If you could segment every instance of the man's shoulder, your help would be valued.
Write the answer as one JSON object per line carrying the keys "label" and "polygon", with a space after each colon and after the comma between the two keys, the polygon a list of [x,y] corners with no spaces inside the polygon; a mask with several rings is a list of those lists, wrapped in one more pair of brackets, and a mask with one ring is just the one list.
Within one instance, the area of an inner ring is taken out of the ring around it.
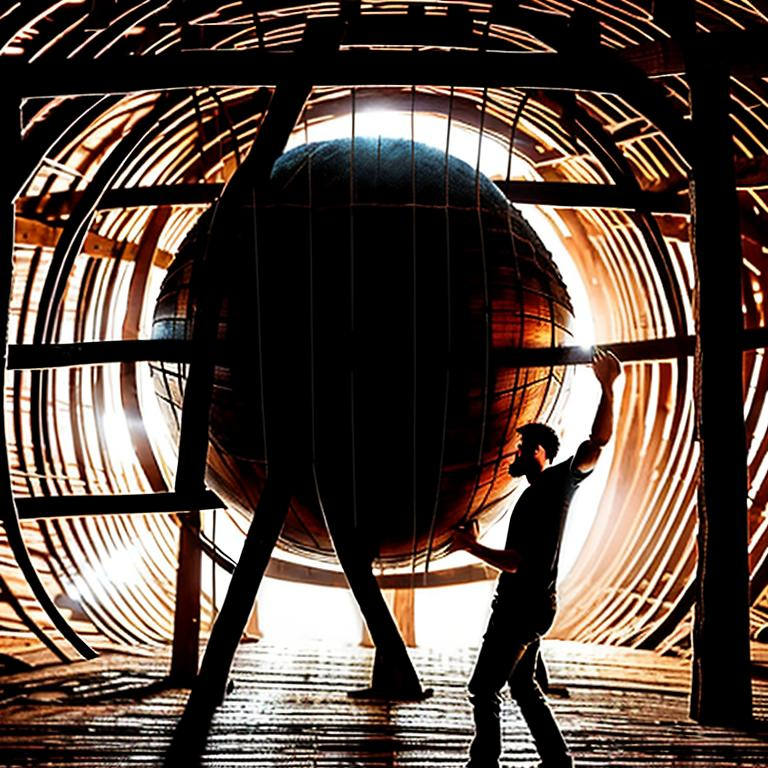
{"label": "man's shoulder", "polygon": [[575,458],[575,454],[563,460],[547,468],[542,475],[547,472],[550,479],[557,477],[564,479],[571,478],[575,481],[579,482],[587,477],[591,474],[592,470],[586,472],[582,472],[574,467],[573,464]]}
{"label": "man's shoulder", "polygon": [[544,472],[554,474],[567,474],[571,473],[574,456],[573,455],[550,466],[544,470]]}

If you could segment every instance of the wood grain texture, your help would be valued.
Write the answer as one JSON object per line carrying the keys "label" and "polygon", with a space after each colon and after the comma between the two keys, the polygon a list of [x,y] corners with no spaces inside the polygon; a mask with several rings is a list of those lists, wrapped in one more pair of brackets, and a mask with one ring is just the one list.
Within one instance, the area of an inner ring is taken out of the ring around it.
{"label": "wood grain texture", "polygon": [[[435,688],[435,696],[421,703],[368,703],[349,699],[345,692],[368,684],[373,651],[355,646],[331,647],[320,644],[284,647],[264,641],[240,647],[233,671],[234,689],[215,715],[201,765],[210,766],[324,768],[393,766],[460,768],[471,737],[471,715],[464,688],[474,660],[474,648],[441,651],[419,648],[412,652],[424,682]],[[579,766],[636,768],[763,767],[768,763],[768,654],[763,645],[755,648],[755,710],[758,721],[752,731],[699,726],[688,718],[689,663],[649,652],[545,640],[543,648],[553,683],[567,685],[570,697],[550,699]],[[165,651],[149,656],[110,653],[92,661],[42,668],[0,678],[0,764],[6,768],[21,766],[160,766],[186,699],[186,690],[164,688],[169,653]],[[514,704],[504,698],[504,768],[525,768],[537,764],[534,749]]]}

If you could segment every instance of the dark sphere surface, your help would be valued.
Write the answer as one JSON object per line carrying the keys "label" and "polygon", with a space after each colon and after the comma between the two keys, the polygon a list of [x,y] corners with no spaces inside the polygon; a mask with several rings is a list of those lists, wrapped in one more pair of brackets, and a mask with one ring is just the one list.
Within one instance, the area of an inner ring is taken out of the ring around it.
{"label": "dark sphere surface", "polygon": [[[506,473],[517,425],[551,418],[558,405],[563,369],[516,369],[503,366],[497,356],[506,349],[566,344],[572,307],[561,277],[537,235],[491,182],[464,162],[435,149],[402,139],[358,139],[314,143],[286,152],[275,164],[267,190],[247,189],[227,219],[206,213],[182,246],[167,275],[154,313],[154,338],[189,338],[201,288],[193,278],[193,264],[205,255],[224,270],[225,296],[219,320],[220,355],[216,369],[210,419],[207,482],[232,506],[252,514],[264,485],[267,469],[291,475],[293,498],[280,543],[293,551],[323,558],[333,556],[325,522],[386,563],[401,563],[444,551],[454,525],[500,511],[515,482]],[[183,367],[166,363],[153,369],[156,390],[176,429],[184,381]]]}

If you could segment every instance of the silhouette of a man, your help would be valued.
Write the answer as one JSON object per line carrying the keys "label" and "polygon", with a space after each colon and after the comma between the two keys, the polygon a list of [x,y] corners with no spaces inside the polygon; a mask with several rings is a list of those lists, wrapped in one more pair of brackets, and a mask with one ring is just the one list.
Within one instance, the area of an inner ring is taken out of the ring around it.
{"label": "silhouette of a man", "polygon": [[561,538],[571,500],[580,484],[590,473],[613,432],[613,384],[621,371],[621,363],[612,353],[597,349],[592,360],[593,370],[602,388],[602,393],[589,438],[581,444],[574,455],[555,465],[549,466],[559,450],[559,439],[553,429],[541,423],[526,424],[517,430],[520,436],[514,461],[508,467],[513,477],[525,477],[530,484],[520,497],[512,513],[504,550],[493,549],[479,543],[477,524],[457,530],[453,548],[466,550],[502,571],[498,581],[490,619],[468,688],[474,713],[475,733],[467,768],[498,768],[501,750],[500,693],[506,683],[529,728],[542,761],[539,768],[573,768],[573,759],[535,675],[541,637],[553,623],[556,609],[556,579]]}

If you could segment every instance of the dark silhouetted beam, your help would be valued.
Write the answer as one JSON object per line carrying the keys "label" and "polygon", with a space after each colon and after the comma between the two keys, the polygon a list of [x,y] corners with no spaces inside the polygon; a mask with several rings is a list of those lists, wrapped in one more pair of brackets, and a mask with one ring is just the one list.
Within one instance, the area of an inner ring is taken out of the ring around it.
{"label": "dark silhouetted beam", "polygon": [[113,495],[76,495],[52,497],[17,498],[16,503],[20,520],[119,514],[144,514],[181,512],[224,508],[226,505],[214,492],[205,490],[198,493],[177,493],[173,492]]}
{"label": "dark silhouetted beam", "polygon": [[598,208],[647,211],[652,213],[685,214],[689,212],[688,197],[666,192],[652,192],[629,189],[619,185],[560,182],[497,181],[495,183],[512,203],[525,203],[568,208]]}
{"label": "dark silhouetted beam", "polygon": [[[737,75],[743,73],[752,76],[768,75],[768,60],[765,55],[768,44],[768,36],[766,28],[737,31],[710,32],[703,35],[698,35],[697,43],[707,57],[711,57],[729,66],[732,72]],[[644,72],[648,77],[684,76],[686,71],[683,47],[678,40],[662,40],[625,47],[616,53],[623,60]]]}
{"label": "dark silhouetted beam", "polygon": [[[594,348],[590,346],[564,346],[558,347],[494,350],[491,361],[497,366],[512,367],[547,367],[557,365],[587,364],[591,362]],[[600,344],[601,348],[613,351],[624,362],[634,362],[675,359],[681,356],[692,356],[696,339],[692,336],[687,337],[658,339],[643,341]]]}
{"label": "dark silhouetted beam", "polygon": [[147,361],[180,362],[190,362],[192,353],[192,345],[187,341],[173,339],[123,340],[54,344],[8,345],[8,369],[38,369]]}
{"label": "dark silhouetted beam", "polygon": [[311,57],[302,52],[262,51],[190,51],[152,56],[103,56],[98,67],[91,62],[74,60],[57,61],[54,68],[47,62],[0,61],[0,75],[4,82],[18,82],[25,97],[141,92],[194,87],[202,84],[239,86],[302,83],[309,77],[316,86],[389,85],[452,85],[456,87],[518,87],[623,93],[629,86],[622,62],[606,51],[584,52],[579,56],[567,54],[515,52],[346,50],[330,55]]}
{"label": "dark silhouetted beam", "polygon": [[743,340],[742,269],[739,207],[733,159],[734,147],[730,114],[730,71],[720,60],[712,58],[708,49],[691,46],[688,61],[692,131],[691,164],[692,247],[696,277],[695,311],[697,335],[694,394],[697,436],[702,449],[698,469],[697,593],[692,640],[693,653],[691,701],[691,716],[699,722],[718,726],[749,723],[752,710],[749,628],[749,586],[747,489],[747,445],[745,432],[741,344]]}
{"label": "dark silhouetted beam", "polygon": [[186,517],[180,530],[173,641],[171,666],[169,676],[174,685],[181,687],[192,686],[198,671],[200,634],[200,600],[202,561],[200,549],[200,532],[201,522],[199,510],[193,510]]}
{"label": "dark silhouetted beam", "polygon": [[[178,466],[175,483],[176,490],[186,490],[202,487],[208,450],[208,422],[215,361],[214,354],[219,314],[225,291],[223,277],[232,267],[232,256],[226,248],[223,252],[228,260],[204,260],[194,267],[193,280],[199,279],[206,288],[197,305],[192,346],[198,352],[196,364],[191,367],[187,380],[182,408]],[[291,133],[299,118],[311,90],[310,84],[304,81],[279,86],[275,91],[265,118],[246,158],[229,180],[215,212],[216,229],[212,227],[212,233],[207,249],[216,254],[221,233],[231,226],[233,211],[238,212],[243,195],[254,194],[254,202],[266,189],[274,163],[284,150]]]}
{"label": "dark silhouetted beam", "polygon": [[[493,361],[496,365],[514,367],[543,367],[557,365],[587,364],[591,362],[593,346],[564,346],[557,347],[497,350],[493,354]],[[634,362],[670,360],[685,356],[693,356],[695,351],[696,337],[692,336],[674,337],[637,341],[599,344],[601,348],[612,351],[624,362]],[[744,330],[740,336],[742,351],[758,349],[768,346],[768,327]]]}
{"label": "dark silhouetted beam", "polygon": [[197,679],[192,687],[185,709],[174,736],[166,765],[190,764],[190,752],[201,753],[215,708],[222,702],[225,696],[232,662],[255,601],[258,590],[285,520],[291,495],[284,485],[269,477],[251,521],[239,560],[234,570],[226,596],[211,632]]}
{"label": "dark silhouetted beam", "polygon": [[[594,207],[598,208],[647,211],[652,213],[685,214],[689,211],[688,197],[670,192],[637,191],[619,185],[540,181],[509,181],[497,180],[496,184],[512,202],[536,204],[570,208]],[[112,190],[106,193],[98,205],[99,210],[116,208],[147,207],[165,205],[208,205],[214,202],[222,192],[223,184],[189,184],[146,186]],[[67,202],[62,193],[62,206]],[[47,198],[53,202],[54,194]]]}
{"label": "dark silhouetted beam", "polygon": [[170,205],[196,205],[209,204],[215,201],[221,193],[224,185],[215,183],[205,184],[180,184],[149,186],[140,186],[112,190],[106,193],[99,204],[99,209]]}
{"label": "dark silhouetted beam", "polygon": [[[148,361],[189,363],[192,359],[193,347],[191,342],[182,340],[121,340],[115,341],[73,343],[69,344],[8,345],[8,369],[39,369]],[[535,367],[555,365],[585,364],[591,362],[592,347],[576,346],[497,350],[493,353],[495,364],[513,367]],[[611,350],[625,362],[665,360],[694,355],[695,336],[686,336],[624,342],[609,342],[599,346]],[[768,347],[768,328],[746,329],[741,336],[741,348],[743,351]],[[219,344],[223,355],[227,345]]]}

